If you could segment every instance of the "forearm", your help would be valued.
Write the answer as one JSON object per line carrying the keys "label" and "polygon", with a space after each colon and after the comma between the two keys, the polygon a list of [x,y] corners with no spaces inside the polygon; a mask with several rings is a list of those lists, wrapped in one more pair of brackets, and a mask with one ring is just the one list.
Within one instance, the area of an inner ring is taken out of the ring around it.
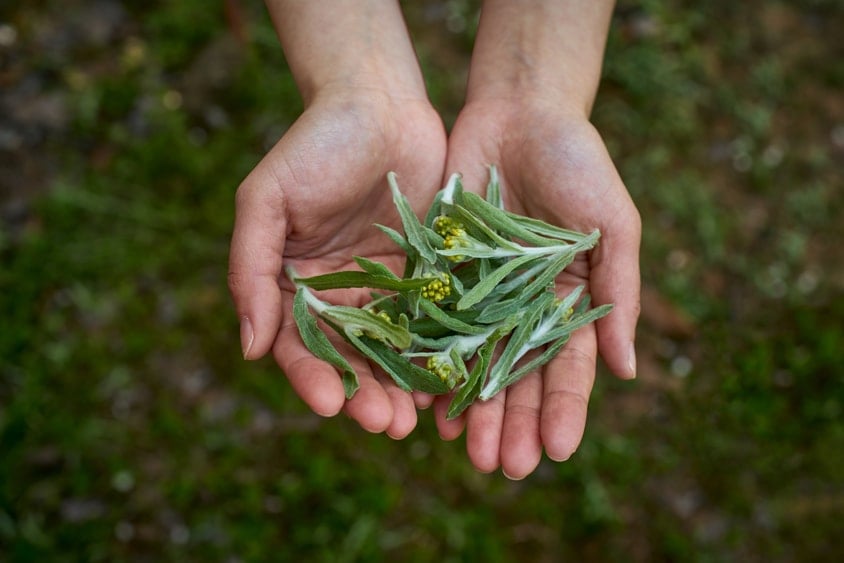
{"label": "forearm", "polygon": [[308,0],[265,0],[298,87],[307,105],[321,90],[333,88],[370,88],[384,90],[397,97],[417,97],[425,95],[424,84],[398,3],[393,0],[333,0],[329,2],[319,2]]}
{"label": "forearm", "polygon": [[607,0],[560,0],[556,1],[534,0],[484,0],[471,66],[467,96],[468,102],[486,98],[518,99],[534,95],[569,106],[574,110],[590,113],[600,78],[605,45],[614,2]]}

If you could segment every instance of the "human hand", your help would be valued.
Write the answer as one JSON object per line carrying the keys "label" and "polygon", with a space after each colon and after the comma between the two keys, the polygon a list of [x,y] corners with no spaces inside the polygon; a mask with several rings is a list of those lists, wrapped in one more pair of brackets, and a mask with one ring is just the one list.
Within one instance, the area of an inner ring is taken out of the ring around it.
{"label": "human hand", "polygon": [[[416,412],[412,397],[340,342],[334,342],[353,365],[360,378],[360,388],[348,402],[336,368],[312,356],[300,339],[292,314],[294,287],[281,273],[283,266],[291,266],[303,276],[354,268],[353,254],[384,262],[400,272],[403,253],[372,224],[379,223],[400,227],[386,180],[387,171],[395,170],[411,203],[419,213],[427,207],[441,184],[447,139],[440,119],[425,97],[394,97],[379,88],[329,88],[318,93],[299,119],[242,183],[237,192],[235,225],[231,246],[229,284],[241,322],[241,337],[245,359],[257,359],[272,349],[275,359],[300,397],[319,415],[332,416],[343,410],[369,432],[384,431],[393,438],[405,437],[416,425]],[[359,291],[335,292],[331,301],[359,306],[368,296]]]}
{"label": "human hand", "polygon": [[530,100],[497,98],[469,102],[460,114],[450,136],[446,171],[462,171],[466,190],[481,192],[486,183],[487,164],[498,164],[506,208],[561,226],[587,233],[599,228],[602,234],[599,245],[587,255],[581,255],[557,280],[561,292],[566,293],[583,283],[595,304],[615,303],[610,315],[577,331],[555,359],[538,372],[530,374],[486,402],[476,402],[459,419],[446,421],[447,397],[436,397],[434,404],[439,432],[444,439],[454,439],[467,427],[467,453],[478,470],[488,472],[501,466],[505,475],[518,480],[532,472],[540,461],[543,447],[550,459],[565,460],[575,451],[583,435],[589,398],[595,377],[598,350],[610,369],[621,378],[635,378],[634,332],[639,310],[639,276],[638,255],[641,229],[639,215],[620,178],[601,139],[582,111],[563,108],[560,104],[535,98]]}

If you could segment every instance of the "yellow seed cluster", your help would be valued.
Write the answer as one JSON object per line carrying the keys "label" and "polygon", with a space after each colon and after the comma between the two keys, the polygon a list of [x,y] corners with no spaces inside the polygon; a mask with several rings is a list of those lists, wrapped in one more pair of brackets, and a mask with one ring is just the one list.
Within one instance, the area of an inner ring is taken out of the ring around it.
{"label": "yellow seed cluster", "polygon": [[392,323],[392,320],[390,316],[386,311],[382,311],[378,312],[374,309],[370,309],[370,313],[388,322]]}
{"label": "yellow seed cluster", "polygon": [[451,363],[444,361],[440,356],[432,356],[428,358],[426,365],[427,369],[439,377],[442,381],[446,381],[451,376],[453,369]]}
{"label": "yellow seed cluster", "polygon": [[451,281],[449,275],[443,272],[439,274],[439,277],[433,280],[423,287],[421,293],[422,297],[436,303],[441,301],[451,294]]}
{"label": "yellow seed cluster", "polygon": [[434,230],[441,236],[445,237],[450,234],[454,234],[454,230],[458,230],[462,231],[464,226],[461,222],[450,217],[441,215],[437,217],[434,222]]}
{"label": "yellow seed cluster", "polygon": [[[459,237],[465,234],[464,229],[453,229],[454,233],[446,236],[444,240],[444,248],[449,249],[459,248],[461,244]],[[459,262],[466,258],[462,255],[454,255],[446,257],[449,260],[455,262]]]}
{"label": "yellow seed cluster", "polygon": [[[569,319],[570,319],[574,312],[574,311],[573,307],[569,307],[563,314],[562,316],[562,320],[565,321]],[[563,300],[564,299],[558,298],[556,300],[555,298],[555,303],[558,307],[562,304]]]}
{"label": "yellow seed cluster", "polygon": [[[434,223],[434,230],[444,238],[443,244],[445,249],[451,249],[460,248],[462,244],[460,239],[466,234],[463,224],[461,222],[446,216],[438,216]],[[447,257],[450,261],[459,262],[465,258],[461,255]]]}
{"label": "yellow seed cluster", "polygon": [[[365,335],[380,341],[385,342],[385,340],[382,336],[375,332],[367,330],[363,331],[356,331],[352,333],[358,336]],[[383,311],[377,311],[377,309],[369,309],[370,314],[378,317],[388,322],[392,323],[392,320],[387,312]]]}

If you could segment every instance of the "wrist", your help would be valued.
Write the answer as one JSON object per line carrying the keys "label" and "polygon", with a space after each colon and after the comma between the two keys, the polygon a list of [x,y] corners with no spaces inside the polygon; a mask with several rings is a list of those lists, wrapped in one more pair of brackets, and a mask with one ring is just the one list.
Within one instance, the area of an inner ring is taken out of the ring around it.
{"label": "wrist", "polygon": [[396,73],[396,69],[379,66],[376,61],[368,60],[360,63],[355,70],[341,71],[321,77],[309,75],[296,78],[297,86],[303,98],[306,109],[318,99],[334,98],[366,103],[371,106],[379,103],[406,102],[411,103],[424,102],[430,104],[423,84]]}
{"label": "wrist", "polygon": [[471,64],[467,94],[467,103],[486,99],[499,99],[517,102],[528,97],[563,106],[572,112],[589,115],[599,82],[608,27],[612,9],[612,2],[595,0],[574,0],[554,3],[535,0],[516,2],[505,0],[485,0]]}
{"label": "wrist", "polygon": [[281,42],[286,59],[307,106],[322,91],[373,88],[392,92],[399,97],[412,98],[425,97],[424,82],[397,2],[381,0],[334,0],[329,8],[326,3],[297,0],[267,0],[267,5]]}

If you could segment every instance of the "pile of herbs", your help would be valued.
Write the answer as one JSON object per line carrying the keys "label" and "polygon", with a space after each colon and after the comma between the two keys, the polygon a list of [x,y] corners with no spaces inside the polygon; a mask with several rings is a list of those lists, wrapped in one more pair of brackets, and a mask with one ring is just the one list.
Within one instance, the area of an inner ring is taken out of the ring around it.
{"label": "pile of herbs", "polygon": [[[403,276],[396,276],[385,264],[354,256],[361,271],[344,271],[303,278],[290,269],[287,273],[297,287],[293,312],[303,342],[314,355],[341,370],[346,396],[352,397],[360,385],[354,369],[330,341],[317,322],[317,316],[367,358],[388,373],[402,390],[439,394],[455,391],[447,413],[450,419],[457,416],[476,400],[487,400],[528,373],[547,363],[562,349],[574,331],[610,313],[612,304],[591,308],[582,286],[559,298],[555,280],[577,255],[596,246],[600,235],[597,230],[586,235],[504,210],[497,170],[492,166],[485,198],[463,190],[459,175],[453,175],[437,196],[422,223],[399,189],[394,172],[386,176],[405,233],[377,224],[407,255]],[[370,288],[372,300],[360,308],[331,304],[320,299],[311,290]]]}

